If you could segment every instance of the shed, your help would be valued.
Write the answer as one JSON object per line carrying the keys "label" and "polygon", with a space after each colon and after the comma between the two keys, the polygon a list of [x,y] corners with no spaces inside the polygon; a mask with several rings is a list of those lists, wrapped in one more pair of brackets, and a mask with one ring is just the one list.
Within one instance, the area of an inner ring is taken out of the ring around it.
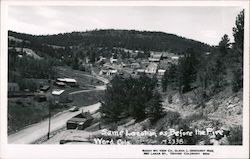
{"label": "shed", "polygon": [[68,120],[66,124],[67,125],[67,129],[75,129],[82,130],[91,125],[92,122],[94,118],[93,118],[89,112],[83,112],[79,114]]}
{"label": "shed", "polygon": [[166,70],[164,69],[158,69],[158,75],[163,76],[165,74]]}
{"label": "shed", "polygon": [[56,102],[62,103],[66,103],[70,101],[69,94],[68,92],[64,90],[56,89],[57,90],[53,90],[52,93],[53,97]]}
{"label": "shed", "polygon": [[49,90],[50,88],[50,86],[46,85],[44,85],[40,90],[45,92]]}
{"label": "shed", "polygon": [[76,80],[72,78],[57,78],[56,83],[58,85],[63,86],[62,82],[63,84],[64,82],[64,86],[66,84],[70,86],[79,86]]}
{"label": "shed", "polygon": [[79,85],[75,79],[69,78],[65,78],[65,80],[66,84],[72,87],[78,87]]}
{"label": "shed", "polygon": [[65,87],[67,85],[63,82],[55,82],[55,86],[56,85],[60,87]]}

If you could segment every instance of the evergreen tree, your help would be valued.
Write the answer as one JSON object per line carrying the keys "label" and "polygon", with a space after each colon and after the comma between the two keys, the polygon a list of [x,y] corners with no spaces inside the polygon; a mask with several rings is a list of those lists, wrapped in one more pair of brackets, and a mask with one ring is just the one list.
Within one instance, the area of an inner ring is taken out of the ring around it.
{"label": "evergreen tree", "polygon": [[233,70],[232,89],[235,93],[243,87],[243,59],[244,39],[244,11],[245,10],[241,11],[239,15],[237,16],[235,24],[236,24],[236,27],[233,28],[233,34],[235,43],[233,45],[234,57],[235,61],[235,65]]}
{"label": "evergreen tree", "polygon": [[229,41],[230,43],[230,39],[229,39],[227,34],[225,34],[221,39],[220,43],[219,41],[219,45],[220,57],[218,58],[222,58],[226,56],[228,52],[230,44]]}
{"label": "evergreen tree", "polygon": [[153,121],[154,121],[160,118],[163,114],[162,115],[163,110],[161,100],[161,95],[157,92],[156,91],[153,95],[153,96],[146,104],[146,113],[149,118]]}
{"label": "evergreen tree", "polygon": [[178,68],[178,72],[177,74],[179,82],[179,86],[180,92],[184,93],[189,91],[192,89],[191,85],[196,79],[196,75],[198,68],[199,61],[198,59],[198,55],[194,52],[195,51],[191,48],[187,50],[184,57],[179,60]]}
{"label": "evergreen tree", "polygon": [[233,46],[234,46],[234,50],[235,48],[239,53],[243,55],[244,41],[244,10],[242,10],[239,14],[236,19],[235,25],[237,25],[233,28],[233,32],[234,40],[235,42]]}

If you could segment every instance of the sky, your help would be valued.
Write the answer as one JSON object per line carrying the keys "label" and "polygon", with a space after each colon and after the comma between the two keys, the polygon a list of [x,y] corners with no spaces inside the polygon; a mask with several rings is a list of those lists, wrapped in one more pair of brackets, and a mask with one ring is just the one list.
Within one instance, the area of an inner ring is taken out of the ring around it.
{"label": "sky", "polygon": [[215,7],[199,6],[200,7],[188,6],[183,7],[181,6],[10,6],[8,9],[8,29],[13,31],[37,35],[55,34],[76,31],[83,31],[97,29],[128,29],[152,31],[160,31],[173,34],[206,43],[212,45],[218,45],[219,42],[224,34],[228,34],[231,41],[233,43],[232,29],[235,25],[235,21],[237,16],[242,9],[239,7],[221,7],[213,6]]}

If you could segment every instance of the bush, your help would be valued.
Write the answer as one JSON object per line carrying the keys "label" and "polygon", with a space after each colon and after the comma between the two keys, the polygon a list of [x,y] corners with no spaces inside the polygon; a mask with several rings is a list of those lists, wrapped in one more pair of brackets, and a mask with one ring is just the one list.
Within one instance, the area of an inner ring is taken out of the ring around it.
{"label": "bush", "polygon": [[163,117],[156,122],[155,127],[155,128],[159,130],[160,129],[167,126],[171,126],[175,125],[179,122],[180,118],[180,114],[177,112],[171,111],[167,111],[164,116],[165,117]]}

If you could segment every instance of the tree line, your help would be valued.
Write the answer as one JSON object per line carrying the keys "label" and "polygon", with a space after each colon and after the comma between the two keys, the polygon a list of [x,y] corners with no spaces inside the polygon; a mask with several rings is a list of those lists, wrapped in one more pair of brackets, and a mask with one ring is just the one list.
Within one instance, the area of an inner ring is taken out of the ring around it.
{"label": "tree line", "polygon": [[132,117],[138,120],[142,120],[147,117],[153,120],[155,120],[161,117],[162,111],[161,97],[159,93],[155,89],[157,81],[157,78],[150,78],[146,76],[141,76],[139,79],[130,77],[128,78],[124,78],[120,75],[116,75],[110,83],[110,84],[107,88],[100,110],[102,114],[102,118],[106,121],[111,122],[116,122],[126,117]]}
{"label": "tree line", "polygon": [[[54,70],[52,66],[56,66],[57,64],[56,60],[52,59],[53,58],[45,59],[35,59],[31,57],[23,55],[26,54],[21,52],[16,52],[16,50],[12,49],[9,50],[8,61],[8,82],[14,82],[19,84],[21,90],[28,89],[31,91],[36,91],[37,87],[37,85],[35,81],[30,79],[47,79],[52,78],[56,75]],[[17,55],[22,55],[24,56],[19,56]]]}
{"label": "tree line", "polygon": [[237,16],[235,24],[237,24],[233,29],[234,44],[230,42],[229,36],[225,34],[221,39],[217,47],[210,52],[199,52],[191,48],[186,50],[184,57],[180,59],[178,65],[172,65],[169,69],[164,75],[162,81],[162,85],[163,91],[174,89],[178,89],[180,93],[184,93],[193,90],[199,90],[199,94],[201,94],[201,101],[214,94],[222,90],[227,86],[231,87],[233,92],[236,92],[242,89],[243,85],[243,59],[244,19],[244,10]]}
{"label": "tree line", "polygon": [[83,32],[76,32],[68,33],[53,35],[47,35],[37,36],[33,35],[25,34],[9,31],[9,35],[12,36],[29,41],[34,44],[45,44],[69,47],[82,45],[87,46],[91,46],[96,48],[99,47],[107,47],[111,48],[116,47],[125,48],[133,50],[158,51],[168,51],[182,54],[181,53],[185,51],[188,47],[192,46],[195,50],[203,51],[210,50],[211,46],[207,45],[207,44],[189,39],[184,38],[176,35],[162,32],[139,31],[133,30],[120,30],[108,29],[106,30],[95,30]]}

